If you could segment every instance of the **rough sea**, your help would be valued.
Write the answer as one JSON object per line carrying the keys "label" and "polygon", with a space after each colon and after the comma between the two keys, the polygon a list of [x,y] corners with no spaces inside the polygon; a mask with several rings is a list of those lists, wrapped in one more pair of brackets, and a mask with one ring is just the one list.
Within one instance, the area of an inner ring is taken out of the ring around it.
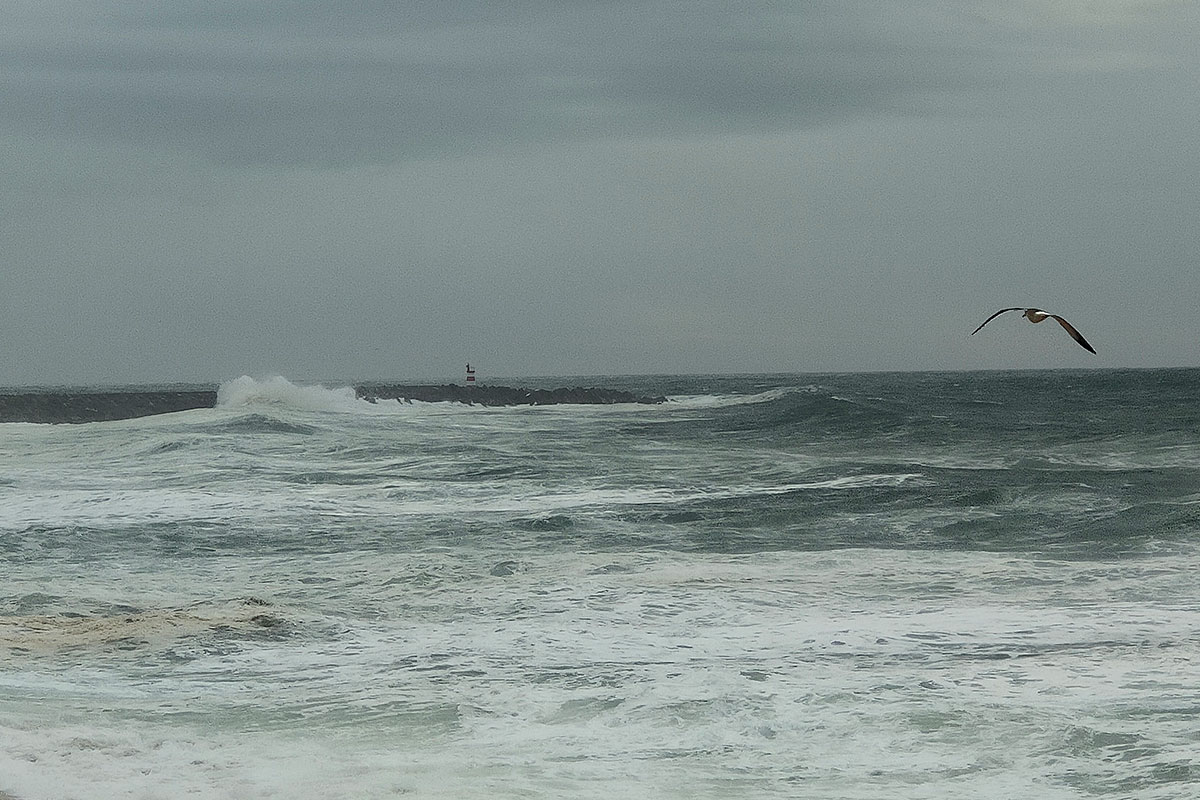
{"label": "rough sea", "polygon": [[449,403],[363,402],[349,389],[243,378],[222,385],[216,407],[112,422],[0,425],[0,795],[29,800],[132,798],[880,798],[1188,798],[1200,796],[1200,370],[1079,371],[594,378],[591,383],[669,397],[668,403],[488,408]]}

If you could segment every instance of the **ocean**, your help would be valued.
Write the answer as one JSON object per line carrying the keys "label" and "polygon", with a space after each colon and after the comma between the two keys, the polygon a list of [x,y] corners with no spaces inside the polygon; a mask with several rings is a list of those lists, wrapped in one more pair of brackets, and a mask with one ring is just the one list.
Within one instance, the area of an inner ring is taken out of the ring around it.
{"label": "ocean", "polygon": [[1016,798],[1190,798],[1200,794],[1200,369],[590,378],[591,383],[668,398],[667,403],[488,407],[441,402],[361,401],[350,388],[242,378],[221,385],[215,406],[103,423],[0,424],[0,795],[25,800],[131,798]]}

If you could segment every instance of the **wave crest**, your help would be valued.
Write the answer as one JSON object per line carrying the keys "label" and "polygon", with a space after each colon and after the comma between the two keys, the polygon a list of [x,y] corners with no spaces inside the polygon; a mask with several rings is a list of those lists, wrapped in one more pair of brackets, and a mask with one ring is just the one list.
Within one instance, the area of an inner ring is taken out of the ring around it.
{"label": "wave crest", "polygon": [[332,389],[320,385],[304,386],[297,385],[278,375],[260,380],[246,376],[221,383],[217,393],[216,408],[251,408],[264,406],[309,411],[360,412],[372,404],[359,398],[354,388],[349,386]]}

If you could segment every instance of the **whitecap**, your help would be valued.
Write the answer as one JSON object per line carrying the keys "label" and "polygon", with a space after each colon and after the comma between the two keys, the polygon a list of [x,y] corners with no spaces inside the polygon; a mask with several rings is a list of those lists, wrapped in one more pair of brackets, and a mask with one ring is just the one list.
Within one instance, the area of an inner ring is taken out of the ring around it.
{"label": "whitecap", "polygon": [[288,408],[305,411],[360,411],[372,404],[359,398],[354,388],[349,386],[331,389],[320,385],[303,386],[295,384],[280,375],[260,380],[244,375],[236,379],[224,383],[218,388],[216,406],[220,408],[241,408],[263,406]]}

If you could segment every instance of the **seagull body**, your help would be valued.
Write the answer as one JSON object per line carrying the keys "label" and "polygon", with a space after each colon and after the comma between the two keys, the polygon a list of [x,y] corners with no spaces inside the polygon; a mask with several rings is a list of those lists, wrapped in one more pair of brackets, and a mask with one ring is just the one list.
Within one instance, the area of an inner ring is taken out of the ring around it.
{"label": "seagull body", "polygon": [[1062,317],[1058,315],[1049,313],[1039,309],[1014,307],[999,310],[986,319],[971,335],[978,332],[990,321],[1001,314],[1011,311],[1021,311],[1023,316],[1032,323],[1039,323],[1048,318],[1054,318],[1070,336],[1080,345],[1091,353],[1097,353],[1094,349],[1075,328]]}

